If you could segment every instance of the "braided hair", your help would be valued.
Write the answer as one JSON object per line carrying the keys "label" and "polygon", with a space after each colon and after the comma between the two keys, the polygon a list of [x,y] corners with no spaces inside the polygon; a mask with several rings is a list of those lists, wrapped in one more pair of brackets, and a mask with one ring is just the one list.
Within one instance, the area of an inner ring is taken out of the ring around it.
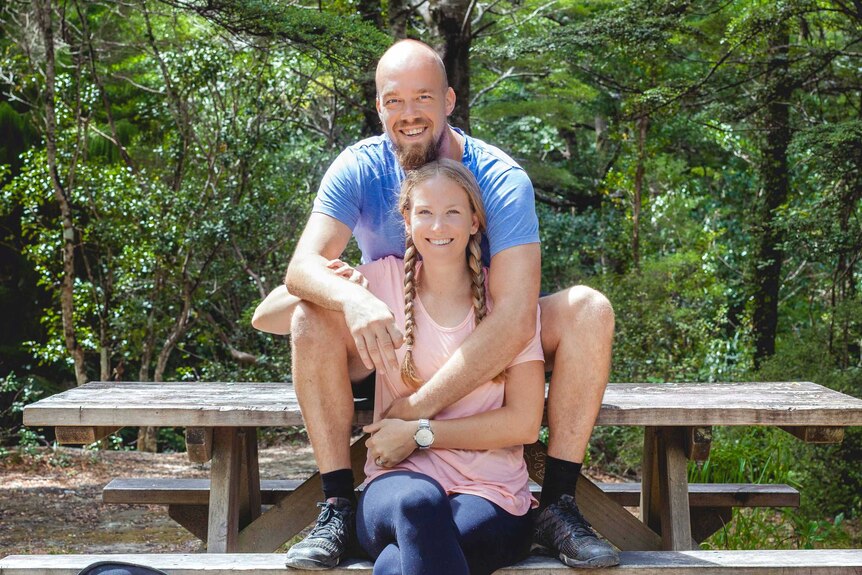
{"label": "braided hair", "polygon": [[[438,176],[444,176],[459,185],[467,195],[471,209],[479,224],[476,233],[472,234],[468,242],[466,258],[471,277],[471,293],[476,326],[487,316],[487,307],[484,270],[482,263],[481,238],[487,227],[487,222],[480,190],[474,176],[462,163],[447,159],[439,159],[408,173],[402,185],[397,208],[406,221],[412,207],[413,193],[417,186]],[[410,234],[408,232],[404,257],[405,337],[406,354],[401,366],[401,377],[405,384],[414,389],[418,389],[424,382],[417,374],[413,353],[416,329],[414,311],[414,306],[418,285],[416,274],[416,265],[418,258],[418,252]],[[503,374],[499,374],[493,381],[503,382]]]}

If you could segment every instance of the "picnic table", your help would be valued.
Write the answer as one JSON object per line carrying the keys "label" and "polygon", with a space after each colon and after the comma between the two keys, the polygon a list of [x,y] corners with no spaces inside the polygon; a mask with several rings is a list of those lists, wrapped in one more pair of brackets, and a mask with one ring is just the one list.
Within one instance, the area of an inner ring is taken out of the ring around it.
{"label": "picnic table", "polygon": [[[299,485],[290,485],[275,497],[259,475],[256,428],[303,425],[294,390],[290,383],[136,382],[92,382],[26,406],[23,421],[28,426],[54,426],[59,443],[80,444],[92,443],[124,426],[185,427],[189,458],[197,463],[212,460],[209,483],[159,486],[154,484],[139,486],[145,501],[171,505],[171,516],[207,542],[207,552],[273,552],[315,519],[321,491],[318,473]],[[862,425],[862,401],[810,382],[773,382],[769,383],[612,383],[606,390],[597,424],[644,427],[643,481],[633,502],[630,491],[597,485],[584,476],[579,482],[577,496],[582,513],[605,537],[623,551],[696,550],[698,541],[728,520],[730,507],[755,502],[759,495],[775,505],[789,504],[791,493],[769,490],[768,486],[688,486],[686,461],[706,459],[712,439],[711,426],[778,426],[807,442],[840,442],[846,427]],[[540,484],[543,478],[544,450],[538,443],[525,448],[531,479]],[[350,448],[357,484],[364,479],[362,469],[365,459],[364,438]],[[356,411],[355,424],[370,423],[371,411]],[[623,506],[639,502],[640,518],[634,516]],[[135,493],[132,487],[115,492]],[[263,504],[272,505],[262,513]]]}

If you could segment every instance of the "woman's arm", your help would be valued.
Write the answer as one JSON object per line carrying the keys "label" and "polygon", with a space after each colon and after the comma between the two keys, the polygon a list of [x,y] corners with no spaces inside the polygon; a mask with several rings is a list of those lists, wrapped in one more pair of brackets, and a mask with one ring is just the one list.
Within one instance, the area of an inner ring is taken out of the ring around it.
{"label": "woman's arm", "polygon": [[256,308],[251,323],[255,329],[268,333],[279,335],[285,335],[290,333],[292,316],[296,306],[301,300],[288,292],[286,286],[282,285],[275,288]]}
{"label": "woman's arm", "polygon": [[[540,361],[528,361],[511,367],[506,371],[505,396],[504,405],[500,408],[462,418],[432,421],[431,426],[434,433],[434,443],[432,448],[485,450],[532,443],[536,441],[541,423],[544,403],[544,363]],[[407,421],[396,419],[384,419],[365,427],[363,431],[373,434],[366,444],[372,456],[381,458],[387,466],[395,465],[410,455],[417,448],[413,436],[418,428],[418,421]]]}

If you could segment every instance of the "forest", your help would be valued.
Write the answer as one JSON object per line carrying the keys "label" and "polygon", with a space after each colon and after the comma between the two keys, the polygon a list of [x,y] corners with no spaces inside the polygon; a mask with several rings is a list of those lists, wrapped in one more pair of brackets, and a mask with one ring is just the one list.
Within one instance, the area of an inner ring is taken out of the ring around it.
{"label": "forest", "polygon": [[[419,38],[439,49],[458,99],[450,123],[506,151],[528,171],[535,188],[542,240],[542,287],[546,292],[582,283],[603,291],[614,305],[617,326],[611,382],[811,381],[862,398],[862,2],[848,0],[1,0],[0,13],[0,458],[52,439],[21,426],[21,408],[29,401],[93,380],[176,381],[284,381],[291,373],[288,340],[256,332],[249,323],[258,301],[280,284],[324,170],[343,147],[382,130],[374,106],[374,64],[395,38]],[[772,429],[719,429],[710,460],[689,470],[692,481],[784,482],[801,489],[804,504],[796,511],[739,510],[733,526],[709,541],[715,547],[750,548],[769,538],[775,547],[861,546],[862,542],[862,429],[851,427],[840,446],[811,446]],[[637,476],[642,438],[631,428],[597,428],[590,450],[591,463],[622,476]],[[183,448],[174,430],[125,430],[110,445],[150,451]],[[359,261],[354,246],[345,257]]]}

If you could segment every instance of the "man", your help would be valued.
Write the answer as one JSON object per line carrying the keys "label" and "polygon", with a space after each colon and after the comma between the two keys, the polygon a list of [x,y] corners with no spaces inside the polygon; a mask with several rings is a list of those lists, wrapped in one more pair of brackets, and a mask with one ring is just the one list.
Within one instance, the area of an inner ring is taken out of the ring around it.
{"label": "man", "polygon": [[[335,567],[352,540],[355,499],[348,447],[354,406],[349,382],[359,382],[388,365],[397,368],[394,350],[401,346],[403,338],[388,307],[357,283],[345,285],[328,266],[339,257],[354,233],[366,261],[404,253],[403,224],[393,205],[404,173],[440,156],[464,162],[478,178],[488,215],[489,290],[495,309],[465,341],[460,351],[430,380],[412,395],[395,402],[387,416],[410,421],[429,418],[501,372],[525,346],[535,328],[535,309],[540,283],[540,249],[532,186],[524,171],[501,151],[464,134],[446,123],[456,101],[440,58],[428,45],[407,39],[394,44],[381,58],[376,72],[377,106],[385,135],[364,140],[342,152],[325,174],[311,215],[288,268],[285,283],[294,300],[284,310],[292,313],[293,381],[323,482],[324,508],[311,534],[288,551],[287,566],[310,569]],[[575,486],[609,374],[614,322],[613,310],[604,296],[586,287],[576,287],[542,298],[542,340],[547,369],[553,369],[548,408],[550,441],[541,502],[536,525],[536,542],[553,549],[563,562],[575,566],[599,567],[618,564],[617,552],[596,537],[574,502]],[[285,332],[259,323],[254,326],[266,331]]]}

